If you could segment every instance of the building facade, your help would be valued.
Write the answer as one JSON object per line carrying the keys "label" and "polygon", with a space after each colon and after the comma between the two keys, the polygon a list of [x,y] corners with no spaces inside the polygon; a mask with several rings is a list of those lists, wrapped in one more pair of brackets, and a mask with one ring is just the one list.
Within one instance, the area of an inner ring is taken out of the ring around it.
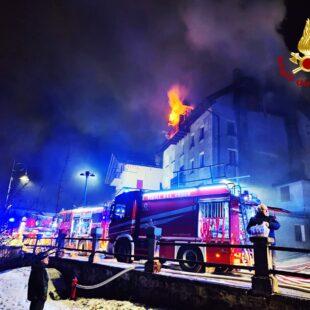
{"label": "building facade", "polygon": [[[195,186],[217,182],[227,179],[235,183],[242,184],[245,190],[258,190],[261,197],[265,200],[275,201],[276,190],[270,193],[273,184],[278,183],[288,172],[288,144],[285,126],[285,121],[282,117],[266,113],[257,109],[246,109],[250,97],[241,93],[240,89],[235,86],[230,86],[212,95],[202,104],[194,110],[192,114],[179,126],[183,134],[172,138],[165,143],[163,153],[163,187],[167,188],[193,185]],[[264,192],[267,185],[268,192]]]}
{"label": "building facade", "polygon": [[162,168],[154,165],[154,166],[138,163],[133,162],[135,161],[118,160],[115,155],[112,154],[106,177],[105,183],[115,188],[115,195],[119,194],[125,191],[132,190],[160,190],[162,186]]}
{"label": "building facade", "polygon": [[[309,181],[299,180],[291,184],[282,184],[289,179],[291,169],[290,144],[286,118],[276,113],[269,113],[263,104],[264,99],[260,93],[256,91],[256,84],[251,79],[237,80],[231,85],[207,97],[205,101],[196,107],[188,118],[183,120],[175,134],[163,144],[163,185],[164,189],[198,186],[225,181],[240,185],[241,189],[255,193],[261,201],[267,205],[286,209],[290,211],[289,216],[279,212],[277,216],[281,225],[281,229],[278,233],[278,244],[287,246],[287,232],[290,236],[289,245],[299,247],[310,247],[310,239],[309,215],[310,207],[310,194]],[[291,189],[290,199],[284,201],[286,185]],[[305,170],[310,168],[309,157],[303,157]],[[310,145],[305,143],[304,154],[310,154]],[[304,128],[309,128],[306,117],[301,124]],[[301,136],[305,135],[305,131],[300,132]]]}

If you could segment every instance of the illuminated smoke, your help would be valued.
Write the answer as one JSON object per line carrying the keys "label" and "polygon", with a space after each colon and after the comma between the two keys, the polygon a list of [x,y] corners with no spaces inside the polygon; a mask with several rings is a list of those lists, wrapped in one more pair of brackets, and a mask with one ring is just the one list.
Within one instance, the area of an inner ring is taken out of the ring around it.
{"label": "illuminated smoke", "polygon": [[[44,1],[32,8],[27,3],[17,6],[9,4],[1,10],[0,93],[2,111],[0,125],[1,159],[3,163],[0,174],[1,196],[5,196],[10,164],[13,159],[28,162],[37,178],[37,184],[43,184],[48,207],[55,205],[56,189],[48,190],[49,186],[57,187],[68,148],[72,149],[68,170],[72,169],[77,162],[96,162],[104,174],[111,152],[151,154],[164,139],[162,132],[166,127],[166,116],[170,113],[166,94],[170,86],[176,83],[186,86],[188,90],[187,101],[198,103],[209,94],[231,83],[233,68],[242,68],[246,74],[252,74],[262,81],[275,81],[279,78],[276,65],[276,58],[287,51],[276,29],[284,16],[284,7],[281,1],[176,1],[172,0],[154,1],[142,0],[136,6],[127,1],[94,1],[90,3],[81,1],[57,1],[46,8]],[[81,196],[77,189],[66,202],[65,207],[69,207]],[[64,183],[62,190],[69,197],[69,190],[73,187],[69,178]]]}

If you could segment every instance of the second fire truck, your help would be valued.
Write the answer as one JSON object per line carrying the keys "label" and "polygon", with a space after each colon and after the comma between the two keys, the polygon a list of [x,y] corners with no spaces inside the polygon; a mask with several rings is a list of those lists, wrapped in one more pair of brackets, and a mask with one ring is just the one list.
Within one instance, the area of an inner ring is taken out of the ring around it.
{"label": "second fire truck", "polygon": [[[61,211],[58,215],[59,226],[59,230],[69,238],[80,239],[76,243],[73,239],[68,246],[73,245],[79,249],[91,250],[91,242],[88,240],[91,236],[92,229],[97,228],[102,228],[102,233],[99,239],[103,239],[107,238],[108,227],[109,219],[108,208],[104,206],[97,207],[83,207],[67,210]],[[100,249],[105,250],[107,245],[107,241],[100,241]]]}

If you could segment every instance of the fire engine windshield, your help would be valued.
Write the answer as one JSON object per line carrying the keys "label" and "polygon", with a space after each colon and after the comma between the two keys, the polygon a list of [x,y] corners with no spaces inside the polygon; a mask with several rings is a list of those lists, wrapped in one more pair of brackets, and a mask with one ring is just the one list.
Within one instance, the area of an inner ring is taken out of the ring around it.
{"label": "fire engine windshield", "polygon": [[126,206],[122,204],[116,204],[114,208],[114,218],[116,219],[120,219],[125,217],[126,210]]}

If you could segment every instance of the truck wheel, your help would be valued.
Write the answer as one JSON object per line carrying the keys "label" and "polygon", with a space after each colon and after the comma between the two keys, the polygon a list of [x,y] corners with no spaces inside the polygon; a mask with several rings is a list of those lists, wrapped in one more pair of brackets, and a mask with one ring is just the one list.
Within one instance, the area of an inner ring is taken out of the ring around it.
{"label": "truck wheel", "polygon": [[196,246],[191,246],[187,245],[185,246],[181,246],[178,252],[177,257],[178,259],[190,261],[191,262],[179,262],[180,266],[183,271],[200,273],[203,269],[203,265],[195,262],[202,262],[203,260],[203,256],[200,249]]}
{"label": "truck wheel", "polygon": [[121,239],[117,241],[115,247],[115,256],[118,262],[132,263],[131,257],[124,255],[131,255],[131,247],[130,242],[126,239]]}

